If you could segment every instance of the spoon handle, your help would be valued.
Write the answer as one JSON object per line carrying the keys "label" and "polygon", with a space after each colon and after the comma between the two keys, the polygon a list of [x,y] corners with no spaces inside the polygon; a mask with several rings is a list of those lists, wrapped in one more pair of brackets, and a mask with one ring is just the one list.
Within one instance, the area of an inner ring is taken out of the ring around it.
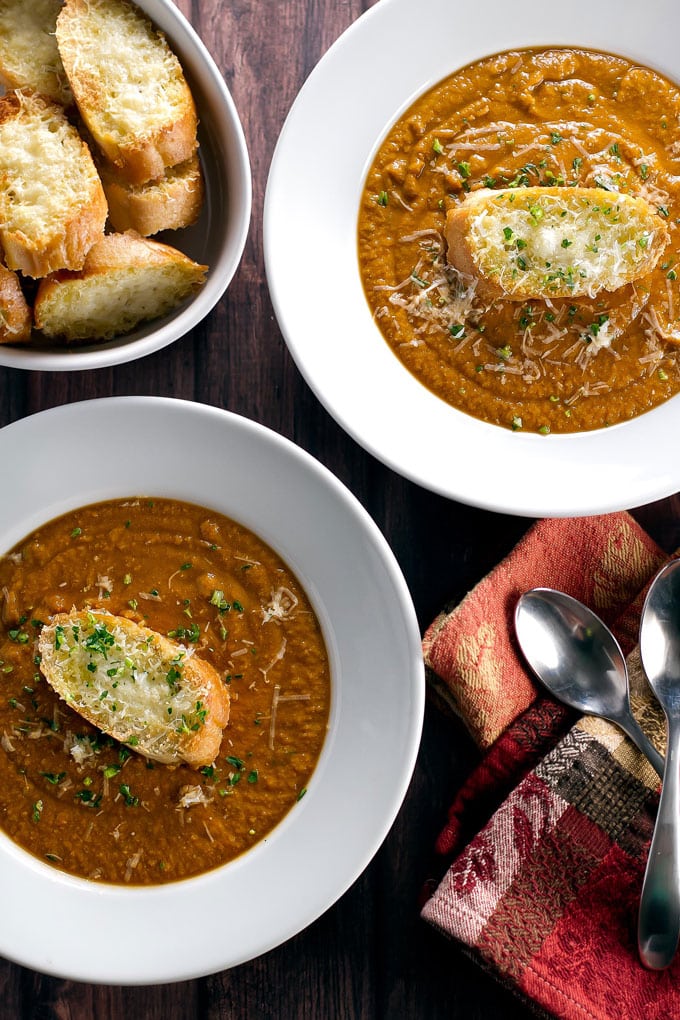
{"label": "spoon handle", "polygon": [[669,724],[667,754],[659,807],[642,889],[638,926],[638,947],[642,962],[652,970],[666,969],[673,960],[680,934],[680,841],[679,837],[680,807],[680,720],[671,717]]}
{"label": "spoon handle", "polygon": [[616,721],[619,726],[647,758],[660,777],[664,776],[664,758],[657,750],[640,726],[634,716],[631,714],[622,718],[617,718]]}

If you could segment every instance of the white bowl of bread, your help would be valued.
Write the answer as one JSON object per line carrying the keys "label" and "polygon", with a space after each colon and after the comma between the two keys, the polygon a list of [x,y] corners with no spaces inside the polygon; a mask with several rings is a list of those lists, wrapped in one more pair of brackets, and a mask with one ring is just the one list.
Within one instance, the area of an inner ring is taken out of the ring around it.
{"label": "white bowl of bread", "polygon": [[0,269],[0,365],[41,370],[65,370],[95,368],[129,361],[162,348],[188,332],[214,307],[230,282],[242,254],[250,219],[251,189],[248,154],[238,115],[218,68],[190,26],[169,0],[65,0],[37,0],[29,6],[18,0],[0,2],[0,76],[6,91],[0,99],[0,242],[3,259]]}

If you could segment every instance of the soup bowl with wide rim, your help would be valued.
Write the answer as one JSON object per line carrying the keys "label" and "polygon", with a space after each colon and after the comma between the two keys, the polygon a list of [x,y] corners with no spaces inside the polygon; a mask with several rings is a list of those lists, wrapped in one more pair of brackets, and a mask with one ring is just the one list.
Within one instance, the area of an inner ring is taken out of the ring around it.
{"label": "soup bowl with wide rim", "polygon": [[[249,528],[277,552],[301,582],[321,624],[331,666],[331,709],[327,737],[306,794],[269,835],[232,862],[196,877],[160,885],[131,887],[76,878],[29,854],[0,831],[0,883],[4,920],[0,954],[39,971],[90,982],[141,984],[188,979],[239,964],[274,947],[313,921],[349,887],[379,848],[397,814],[409,782],[419,744],[424,702],[424,677],[419,632],[410,596],[396,561],[374,523],[349,491],[309,455],[269,430],[233,414],[202,405],[162,398],[120,398],[94,400],[42,412],[0,430],[0,447],[7,470],[0,548],[4,553],[41,524],[75,508],[113,498],[139,495],[174,498],[216,510]],[[81,447],[85,436],[89,450],[106,451],[101,472],[64,470],[64,453]],[[357,761],[368,779],[347,789],[348,776],[356,774]],[[44,923],[45,904],[58,925]]]}
{"label": "soup bowl with wide rim", "polygon": [[357,255],[357,217],[366,174],[387,131],[421,94],[450,74],[476,60],[507,50],[559,46],[587,48],[618,54],[680,81],[680,65],[672,31],[659,33],[658,25],[677,26],[679,15],[670,0],[659,0],[651,13],[640,6],[623,19],[613,0],[562,17],[556,8],[520,0],[509,15],[498,0],[462,17],[458,6],[443,0],[427,0],[416,10],[408,0],[382,0],[347,30],[317,65],[292,106],[275,151],[267,186],[264,220],[266,270],[276,314],[289,349],[306,380],[330,413],[359,443],[394,470],[432,491],[482,508],[530,516],[560,516],[602,513],[649,503],[680,489],[679,460],[668,455],[667,437],[678,431],[680,396],[626,423],[581,434],[543,435],[515,432],[482,422],[450,406],[417,381],[391,351],[374,322],[362,288]]}

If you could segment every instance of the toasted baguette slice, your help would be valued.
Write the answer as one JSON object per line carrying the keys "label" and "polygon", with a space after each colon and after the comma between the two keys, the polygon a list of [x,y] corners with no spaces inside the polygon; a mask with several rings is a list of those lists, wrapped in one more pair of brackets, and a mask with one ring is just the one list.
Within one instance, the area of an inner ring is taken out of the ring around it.
{"label": "toasted baguette slice", "polygon": [[41,631],[38,642],[41,671],[54,690],[74,709],[95,726],[149,758],[169,765],[184,761],[196,768],[211,764],[217,756],[229,714],[229,697],[227,689],[214,668],[191,653],[184,646],[130,620],[101,612],[73,611],[55,616]]}
{"label": "toasted baguette slice", "polygon": [[494,191],[485,189],[470,193],[459,207],[448,211],[446,228],[449,262],[462,273],[479,279],[477,291],[482,297],[515,299],[594,296],[601,290],[612,291],[651,272],[668,242],[668,231],[658,211],[643,199],[597,188],[565,187],[527,187]]}
{"label": "toasted baguette slice", "polygon": [[201,210],[204,194],[203,178],[198,155],[194,156],[175,167],[168,168],[160,180],[137,186],[127,184],[110,164],[100,162],[98,166],[109,208],[109,221],[114,230],[121,232],[132,230],[144,236],[150,236],[164,230],[179,229],[194,223]]}
{"label": "toasted baguette slice", "polygon": [[106,198],[89,150],[58,104],[36,94],[13,91],[0,98],[0,238],[7,267],[32,277],[41,277],[63,268],[80,269],[93,242],[102,237],[107,216]]}
{"label": "toasted baguette slice", "polygon": [[27,302],[17,275],[13,272],[0,264],[0,343],[25,343],[31,338],[32,322],[32,310]]}
{"label": "toasted baguette slice", "polygon": [[207,267],[194,262],[184,254],[169,246],[145,239],[132,232],[107,235],[91,248],[81,272],[56,274],[40,282],[34,304],[35,326],[50,337],[62,337],[67,341],[98,340],[107,339],[126,333],[142,322],[162,316],[177,306],[203,284]]}
{"label": "toasted baguette slice", "polygon": [[197,118],[194,102],[180,64],[164,38],[138,8],[127,0],[67,0],[57,20],[56,36],[59,50],[78,108],[89,130],[106,158],[119,168],[129,182],[137,184],[162,177],[166,168],[187,160],[197,149]]}
{"label": "toasted baguette slice", "polygon": [[71,105],[73,98],[58,50],[55,33],[57,17],[62,5],[61,0],[0,0],[0,80],[9,88],[30,88],[66,106]]}

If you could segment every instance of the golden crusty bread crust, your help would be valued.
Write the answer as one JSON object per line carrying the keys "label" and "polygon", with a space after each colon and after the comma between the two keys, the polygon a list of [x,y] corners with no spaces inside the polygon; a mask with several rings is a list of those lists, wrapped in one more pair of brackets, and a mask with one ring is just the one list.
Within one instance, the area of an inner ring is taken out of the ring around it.
{"label": "golden crusty bread crust", "polygon": [[98,611],[75,611],[56,615],[42,628],[38,641],[42,673],[60,696],[87,720],[111,736],[149,758],[168,764],[177,764],[183,761],[196,768],[212,764],[218,754],[224,728],[228,722],[230,702],[227,689],[214,667],[190,652],[185,646],[128,619]]}
{"label": "golden crusty bread crust", "polygon": [[0,81],[9,88],[29,88],[67,106],[71,105],[73,98],[58,50],[55,33],[57,17],[62,5],[61,0],[0,0]]}
{"label": "golden crusty bread crust", "polygon": [[76,341],[108,339],[128,332],[141,322],[162,316],[177,306],[203,284],[208,267],[196,263],[174,248],[142,237],[131,231],[125,233],[107,235],[90,249],[81,272],[58,273],[40,282],[34,305],[35,325],[49,337],[61,337],[70,342]]}
{"label": "golden crusty bread crust", "polygon": [[32,311],[27,302],[17,275],[12,271],[0,264],[0,343],[24,343],[31,339],[32,317]]}
{"label": "golden crusty bread crust", "polygon": [[151,236],[161,231],[186,227],[195,222],[199,215],[204,197],[204,185],[199,158],[195,155],[175,167],[168,168],[161,179],[141,185],[130,185],[120,178],[116,168],[102,160],[97,163],[109,208],[109,221],[114,230],[121,232],[132,230],[143,236]]}
{"label": "golden crusty bread crust", "polygon": [[600,290],[613,291],[651,272],[668,243],[668,230],[658,211],[642,198],[595,188],[569,187],[528,187],[474,191],[447,214],[446,235],[449,262],[461,273],[477,280],[477,294],[488,300],[503,298],[522,300],[531,298],[594,297]]}
{"label": "golden crusty bread crust", "polygon": [[101,152],[120,172],[129,183],[139,184],[162,177],[166,169],[190,158],[197,148],[197,117],[193,98],[178,59],[170,49],[164,37],[137,7],[125,0],[67,0],[57,20],[56,37],[61,58],[80,113]]}
{"label": "golden crusty bread crust", "polygon": [[7,267],[32,277],[41,277],[61,269],[79,269],[93,243],[102,237],[107,216],[106,198],[88,147],[68,120],[59,104],[37,94],[14,90],[0,98],[0,238]]}

